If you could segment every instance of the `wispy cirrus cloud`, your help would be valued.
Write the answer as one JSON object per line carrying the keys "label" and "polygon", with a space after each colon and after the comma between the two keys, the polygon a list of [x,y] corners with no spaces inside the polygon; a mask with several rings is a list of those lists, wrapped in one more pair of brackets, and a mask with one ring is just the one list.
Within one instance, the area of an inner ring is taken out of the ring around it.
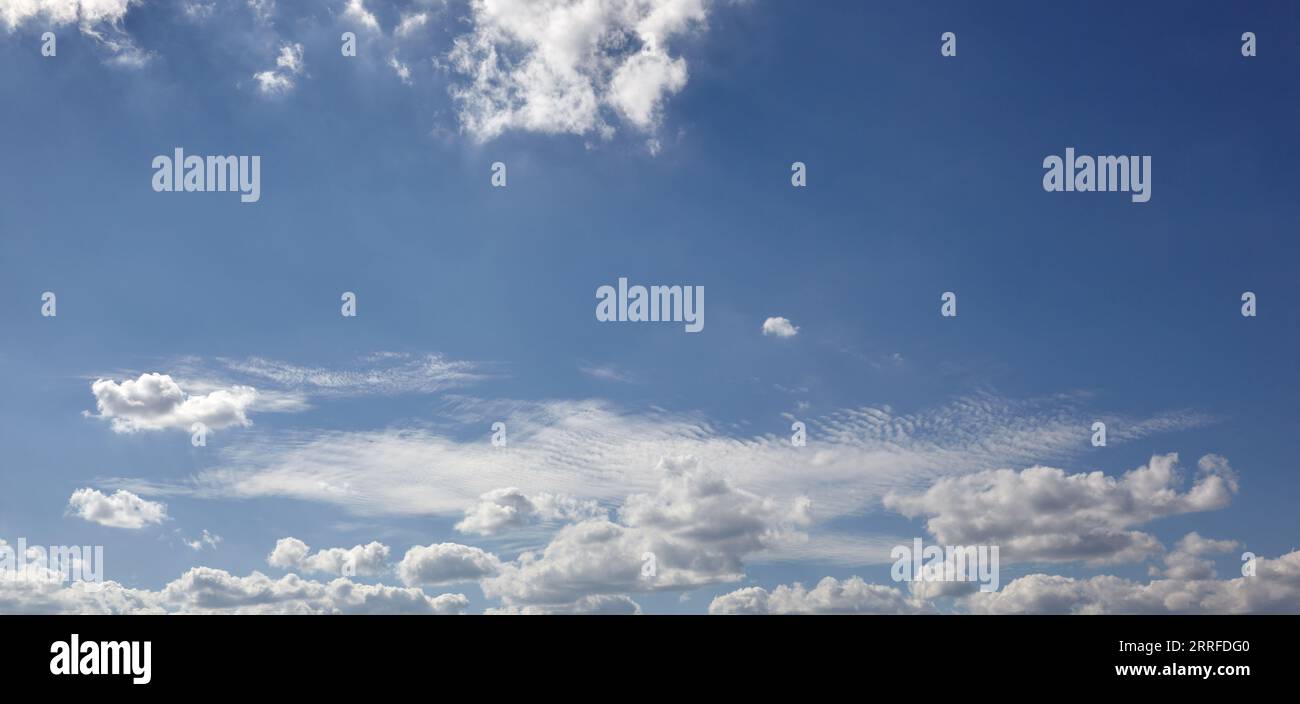
{"label": "wispy cirrus cloud", "polygon": [[449,359],[439,354],[377,353],[363,358],[351,367],[335,368],[303,365],[257,357],[239,360],[223,358],[216,360],[225,371],[251,380],[264,382],[277,387],[296,390],[311,395],[334,396],[387,395],[417,393],[433,393],[470,385],[488,377],[483,364]]}

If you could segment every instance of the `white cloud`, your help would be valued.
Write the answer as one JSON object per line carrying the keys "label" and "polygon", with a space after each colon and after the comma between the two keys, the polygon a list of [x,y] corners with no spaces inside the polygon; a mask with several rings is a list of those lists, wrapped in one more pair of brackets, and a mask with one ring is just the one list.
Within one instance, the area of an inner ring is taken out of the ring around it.
{"label": "white cloud", "polygon": [[579,367],[579,371],[586,375],[598,380],[624,383],[631,383],[637,380],[635,375],[612,364],[599,365],[589,364],[584,364]]}
{"label": "white cloud", "polygon": [[152,524],[158,524],[167,519],[166,505],[146,500],[128,491],[120,490],[111,495],[106,495],[94,489],[82,488],[73,492],[69,499],[68,507],[84,520],[115,528],[139,529]]}
{"label": "white cloud", "polygon": [[182,11],[187,18],[196,22],[201,22],[212,16],[215,10],[215,2],[202,2],[198,0],[186,0],[182,5]]}
{"label": "white cloud", "polygon": [[342,577],[325,583],[304,579],[292,573],[276,580],[256,571],[243,577],[212,567],[195,566],[157,591],[130,588],[113,581],[99,583],[63,582],[57,571],[29,562],[22,571],[0,568],[0,613],[118,614],[161,614],[165,613],[212,614],[460,614],[469,607],[469,599],[462,594],[442,594],[431,598],[418,588],[359,583]]}
{"label": "white cloud", "polygon": [[500,571],[501,563],[497,557],[479,548],[453,543],[441,543],[427,546],[416,546],[409,549],[397,567],[397,573],[402,582],[410,586],[428,586],[477,580],[495,575]]}
{"label": "white cloud", "polygon": [[1180,475],[1177,453],[1153,456],[1148,464],[1115,478],[1099,472],[1068,474],[1060,469],[1038,466],[1019,471],[995,470],[939,480],[923,493],[912,496],[893,491],[884,498],[884,505],[909,517],[926,516],[926,529],[943,545],[998,545],[1004,559],[1023,561],[1061,561],[1084,560],[1094,563],[1137,561],[1162,552],[1163,548],[1154,536],[1131,528],[1164,516],[1217,509],[1228,505],[1237,489],[1235,476],[1222,457],[1208,454],[1200,460],[1197,479],[1185,493],[1179,493]]}
{"label": "white cloud", "polygon": [[139,4],[139,0],[0,0],[0,20],[11,33],[24,24],[37,23],[51,29],[75,23],[83,34],[94,39],[112,55],[108,62],[113,64],[134,67],[143,66],[151,56],[148,52],[141,50],[122,29],[122,22],[131,6]]}
{"label": "white cloud", "polygon": [[206,547],[210,547],[215,550],[219,546],[223,539],[220,535],[211,534],[208,530],[203,529],[201,536],[197,539],[192,541],[186,540],[183,542],[194,551],[200,551]]}
{"label": "white cloud", "polygon": [[430,17],[429,13],[425,12],[418,12],[409,14],[403,16],[394,31],[395,36],[402,38],[406,38],[426,26]]}
{"label": "white cloud", "polygon": [[564,495],[540,493],[533,497],[528,496],[518,488],[508,487],[483,494],[475,504],[465,511],[465,518],[455,525],[456,530],[463,533],[483,535],[494,535],[508,530],[521,528],[540,521],[569,520],[582,520],[603,517],[604,512],[595,501],[583,501]]}
{"label": "white cloud", "polygon": [[[953,602],[958,612],[981,614],[1154,614],[1171,613],[1204,614],[1291,613],[1300,612],[1300,551],[1293,551],[1275,559],[1256,558],[1256,574],[1222,581],[1209,578],[1166,578],[1144,584],[1109,575],[1078,578],[1034,573],[1014,580],[995,592],[974,592]],[[758,587],[744,588],[715,597],[709,608],[711,614],[790,613],[904,613],[936,611],[931,595],[921,596],[914,590],[909,593],[890,586],[867,583],[855,576],[842,581],[827,576],[811,592],[799,584],[778,586],[771,591]],[[1216,551],[1235,541],[1208,541],[1204,549]]]}
{"label": "white cloud", "polygon": [[247,0],[247,4],[250,10],[257,21],[264,24],[269,24],[276,11],[276,5],[275,0]]}
{"label": "white cloud", "polygon": [[760,587],[749,587],[718,596],[709,604],[709,613],[717,615],[752,614],[907,614],[932,610],[926,604],[912,599],[900,589],[865,582],[860,577],[854,576],[841,581],[831,577],[825,577],[810,591],[798,582],[792,586],[780,585],[770,592]]}
{"label": "white cloud", "polygon": [[[526,551],[516,562],[502,565],[501,574],[480,583],[486,597],[501,598],[507,607],[532,605],[563,609],[585,596],[686,588],[744,577],[742,559],[763,549],[807,523],[807,504],[801,501],[785,506],[733,486],[722,474],[703,468],[695,457],[663,458],[656,469],[662,480],[654,494],[629,495],[620,510],[618,523],[605,519],[587,520],[562,528],[540,554]],[[655,574],[649,578],[642,574],[647,552],[654,556]]]}
{"label": "white cloud", "polygon": [[484,613],[499,615],[548,615],[552,614],[605,615],[640,615],[642,611],[640,605],[626,595],[614,595],[598,594],[583,597],[571,603],[558,606],[541,606],[537,605],[519,606],[509,606],[489,609]]}
{"label": "white cloud", "polygon": [[359,23],[364,28],[374,31],[379,31],[379,25],[375,16],[365,7],[364,0],[347,0],[343,14],[344,18],[350,21]]}
{"label": "white cloud", "polygon": [[688,78],[685,60],[668,54],[669,41],[704,23],[708,0],[475,0],[471,4],[472,31],[456,39],[449,57],[452,68],[468,82],[452,85],[451,94],[458,104],[461,124],[478,141],[487,141],[509,130],[609,136],[613,131],[606,118],[615,114],[641,132],[656,130],[665,99],[683,88]]}
{"label": "white cloud", "polygon": [[30,20],[38,20],[48,25],[56,26],[77,23],[84,27],[92,27],[99,24],[115,24],[121,22],[132,4],[138,4],[138,0],[0,0],[0,17],[11,31]]}
{"label": "white cloud", "polygon": [[146,593],[146,599],[169,613],[251,613],[274,614],[370,613],[385,614],[446,614],[463,612],[468,606],[468,599],[461,594],[446,594],[431,598],[419,589],[364,584],[341,578],[325,583],[308,580],[289,574],[277,580],[255,571],[246,577],[239,577],[222,570],[205,567],[195,567],[156,593]]}
{"label": "white cloud", "polygon": [[[1067,398],[1015,401],[981,394],[917,413],[902,414],[885,407],[850,408],[803,418],[816,447],[792,448],[785,423],[778,421],[767,434],[738,435],[734,426],[721,426],[697,413],[651,409],[630,411],[607,402],[591,400],[526,402],[449,397],[434,412],[439,424],[360,431],[308,431],[272,436],[256,433],[243,436],[240,443],[215,447],[215,463],[192,476],[165,480],[97,479],[99,484],[154,495],[184,494],[213,498],[289,497],[341,506],[357,515],[436,515],[460,518],[488,492],[513,486],[530,499],[546,492],[614,506],[630,493],[657,491],[658,477],[646,471],[659,456],[692,455],[710,467],[736,472],[745,489],[787,504],[806,494],[815,504],[819,522],[878,509],[881,497],[890,491],[923,491],[939,478],[1010,466],[1028,466],[1042,456],[1069,457],[1087,446],[1078,439],[1096,412],[1071,409]],[[1125,426],[1197,427],[1207,422],[1201,416],[1182,414],[1156,422],[1126,418]],[[510,447],[505,452],[487,442],[487,419],[502,420],[509,429]],[[864,565],[878,561],[863,555]]]}
{"label": "white cloud", "polygon": [[390,551],[390,547],[374,541],[364,546],[360,545],[349,548],[330,548],[311,553],[308,544],[298,539],[290,537],[278,540],[274,549],[267,557],[267,562],[270,566],[288,570],[295,570],[305,573],[324,573],[337,576],[374,576],[388,571],[387,561]]}
{"label": "white cloud", "polygon": [[411,72],[409,66],[398,60],[395,55],[388,58],[388,65],[392,68],[399,78],[405,84],[411,84]]}
{"label": "white cloud", "polygon": [[264,94],[279,94],[291,90],[295,85],[295,77],[304,73],[304,54],[302,45],[298,43],[282,45],[276,60],[276,69],[263,71],[254,74],[254,79],[258,82],[259,88]]}
{"label": "white cloud", "polygon": [[1170,579],[1192,580],[1197,579],[1212,579],[1216,577],[1213,561],[1205,557],[1209,555],[1225,553],[1239,548],[1241,543],[1233,540],[1216,540],[1204,538],[1194,531],[1186,535],[1176,544],[1175,549],[1165,554],[1163,560],[1165,567],[1162,571],[1154,566],[1150,568],[1151,576],[1163,576]]}
{"label": "white cloud", "polygon": [[393,395],[411,393],[433,393],[474,383],[486,377],[477,363],[451,360],[437,354],[412,355],[404,353],[379,353],[362,360],[365,366],[343,369],[305,366],[257,357],[244,360],[221,359],[217,360],[230,372],[290,388],[300,389],[308,393],[344,396],[375,394]]}
{"label": "white cloud", "polygon": [[189,432],[194,422],[202,423],[210,429],[251,425],[246,413],[257,398],[257,390],[246,386],[237,386],[204,394],[186,394],[170,375],[155,373],[146,373],[134,380],[128,379],[120,383],[107,379],[97,379],[91,386],[99,413],[96,417],[110,420],[112,429],[119,433],[130,433],[143,430],[179,429]]}
{"label": "white cloud", "polygon": [[800,329],[795,326],[787,319],[783,317],[769,317],[764,322],[762,328],[762,334],[766,336],[774,336],[782,338],[787,338],[795,336]]}
{"label": "white cloud", "polygon": [[1257,558],[1256,574],[1228,580],[1171,578],[1156,580],[1143,584],[1109,575],[1101,575],[1084,579],[1042,574],[1031,574],[1012,581],[997,592],[973,594],[965,599],[965,606],[970,612],[997,614],[1023,613],[1106,614],[1158,613],[1229,614],[1254,613],[1295,613],[1300,610],[1300,551],[1293,551],[1275,559]]}

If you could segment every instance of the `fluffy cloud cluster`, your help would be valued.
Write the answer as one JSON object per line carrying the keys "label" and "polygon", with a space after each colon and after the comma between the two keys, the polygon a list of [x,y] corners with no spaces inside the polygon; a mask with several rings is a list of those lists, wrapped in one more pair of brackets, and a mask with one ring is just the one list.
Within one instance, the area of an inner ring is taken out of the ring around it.
{"label": "fluffy cloud cluster", "polygon": [[60,583],[58,576],[42,567],[28,566],[23,573],[0,571],[0,611],[16,613],[113,614],[137,613],[242,614],[458,614],[468,609],[469,599],[462,594],[443,594],[432,598],[417,588],[364,584],[341,578],[326,582],[307,580],[293,574],[275,579],[256,571],[243,577],[210,567],[195,567],[157,591],[128,588],[111,581],[98,584],[82,582]]}
{"label": "fluffy cloud cluster", "polygon": [[613,130],[606,118],[612,113],[643,133],[657,128],[664,99],[681,90],[687,82],[686,60],[669,54],[668,41],[705,22],[708,0],[471,0],[472,31],[456,39],[449,56],[452,69],[467,80],[451,88],[464,129],[483,142],[510,130],[609,136]]}
{"label": "fluffy cloud cluster", "polygon": [[288,570],[295,570],[305,573],[323,573],[332,575],[361,576],[374,576],[387,571],[387,564],[390,548],[378,542],[355,546],[349,549],[341,548],[330,548],[311,553],[308,544],[298,539],[289,537],[278,540],[274,549],[267,557],[267,562],[270,566]]}
{"label": "fluffy cloud cluster", "polygon": [[906,614],[923,612],[929,610],[924,603],[910,599],[899,589],[865,582],[859,577],[855,576],[841,581],[831,577],[825,577],[810,591],[798,582],[792,586],[780,585],[770,592],[760,587],[749,587],[718,596],[710,604],[708,613],[720,615],[749,614]]}
{"label": "fluffy cloud cluster", "polygon": [[402,582],[410,586],[429,586],[471,581],[498,574],[501,564],[497,557],[479,548],[453,543],[441,543],[427,546],[416,546],[409,549],[397,567],[397,573]]}
{"label": "fluffy cloud cluster", "polygon": [[508,530],[521,528],[540,521],[563,520],[582,520],[601,517],[605,515],[595,501],[583,501],[561,494],[539,493],[531,498],[516,487],[507,487],[482,494],[477,503],[465,511],[465,518],[455,525],[456,530],[463,533],[483,535],[494,535]]}
{"label": "fluffy cloud cluster", "polygon": [[972,594],[965,602],[970,612],[996,614],[1023,613],[1112,614],[1154,613],[1238,614],[1245,613],[1300,613],[1300,551],[1293,551],[1275,559],[1258,558],[1255,562],[1255,574],[1227,580],[1170,578],[1154,580],[1145,584],[1107,575],[1081,579],[1036,573],[1016,579],[997,592]]}
{"label": "fluffy cloud cluster", "polygon": [[[1300,613],[1300,551],[1293,551],[1275,559],[1256,558],[1254,575],[1225,580],[1198,577],[1157,579],[1145,584],[1105,574],[1083,579],[1044,574],[1032,574],[1016,579],[996,592],[973,592],[954,601],[957,612],[987,614],[1191,614]],[[713,614],[757,614],[906,613],[934,611],[936,606],[927,598],[892,587],[867,583],[855,576],[841,581],[827,576],[811,591],[799,584],[778,586],[770,592],[755,586],[720,595],[713,600],[708,611]],[[1233,541],[1207,541],[1192,533],[1179,544],[1196,546],[1217,551]]]}
{"label": "fluffy cloud cluster", "polygon": [[1139,561],[1164,551],[1156,537],[1131,527],[1165,516],[1217,509],[1227,506],[1237,490],[1236,478],[1224,458],[1209,454],[1199,460],[1196,480],[1187,491],[1179,493],[1180,475],[1177,453],[1153,456],[1148,464],[1115,478],[1099,472],[1068,474],[1060,469],[1038,466],[1019,471],[997,470],[941,479],[920,495],[887,494],[884,505],[909,517],[926,516],[926,528],[939,542],[948,545],[999,545],[1003,558],[1024,561],[1087,561],[1091,563]]}
{"label": "fluffy cloud cluster", "polygon": [[733,486],[726,478],[703,467],[695,457],[663,458],[657,468],[663,476],[655,494],[631,494],[618,513],[618,521],[592,519],[565,526],[540,553],[526,552],[515,562],[502,565],[500,575],[483,580],[482,587],[488,598],[500,597],[507,608],[533,606],[544,610],[565,609],[587,596],[685,588],[743,578],[743,558],[778,543],[809,521],[806,500],[787,507]]}
{"label": "fluffy cloud cluster", "polygon": [[1165,567],[1162,571],[1152,566],[1151,571],[1152,576],[1162,576],[1173,579],[1211,579],[1216,576],[1212,560],[1208,559],[1208,555],[1225,553],[1240,547],[1240,543],[1233,540],[1217,540],[1204,538],[1195,531],[1183,537],[1176,545],[1174,549],[1163,556]]}
{"label": "fluffy cloud cluster", "polygon": [[90,388],[96,399],[98,417],[110,420],[113,430],[120,433],[129,433],[146,430],[180,429],[188,432],[194,423],[201,423],[210,429],[250,425],[247,412],[257,398],[257,391],[251,387],[239,386],[216,390],[206,394],[186,394],[170,375],[155,373],[144,373],[138,379],[119,382],[107,379],[97,379]]}
{"label": "fluffy cloud cluster", "polygon": [[158,524],[167,519],[166,505],[146,500],[126,490],[119,490],[111,495],[106,495],[94,489],[82,488],[73,492],[69,499],[68,506],[69,510],[85,520],[109,527],[132,529],[139,529],[152,524]]}

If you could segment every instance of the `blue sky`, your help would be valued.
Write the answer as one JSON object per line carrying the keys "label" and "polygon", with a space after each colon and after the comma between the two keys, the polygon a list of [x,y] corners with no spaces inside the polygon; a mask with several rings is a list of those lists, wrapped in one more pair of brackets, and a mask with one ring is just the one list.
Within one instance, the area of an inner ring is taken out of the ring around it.
{"label": "blue sky", "polygon": [[[749,610],[1032,610],[1070,578],[1064,610],[1159,610],[1180,602],[1151,595],[1228,589],[1246,549],[1272,561],[1260,569],[1291,589],[1273,600],[1200,601],[1184,610],[1296,610],[1300,599],[1295,492],[1298,311],[1291,298],[1296,250],[1298,10],[1290,3],[1183,3],[1176,14],[1153,3],[832,3],[672,1],[481,5],[467,2],[54,3],[66,16],[0,0],[0,123],[7,168],[0,170],[0,344],[1,540],[105,546],[106,573],[132,604],[180,611],[232,605],[337,610],[337,604],[252,597],[257,572],[281,588],[288,572],[325,585],[338,577],[308,561],[267,560],[280,539],[295,538],[317,550],[383,543],[392,552],[358,583],[465,596],[459,611],[631,608],[653,613]],[[1003,596],[923,600],[889,579],[889,546],[945,536],[1002,544]],[[185,422],[130,428],[130,411],[106,412],[92,382],[122,383],[161,373],[199,407],[213,392],[251,386],[256,397],[194,448]],[[704,286],[706,328],[694,335],[671,323],[598,323],[593,291],[624,276],[633,283]],[[261,155],[261,201],[246,205],[233,193],[154,193],[151,160],[179,146],[191,154]],[[1134,204],[1125,193],[1045,193],[1042,160],[1069,147],[1084,153],[1152,156],[1152,200]],[[455,528],[489,491],[517,487],[539,516],[484,535]],[[106,596],[0,596],[6,610],[108,609]],[[1176,452],[1181,480],[1167,485],[1122,476]],[[449,558],[404,581],[409,548],[451,545]],[[620,88],[616,72],[642,51],[680,80],[652,73]],[[164,504],[166,518],[134,528],[103,524],[148,503]],[[498,52],[492,86],[510,89],[504,105],[476,80],[486,46]],[[626,579],[652,545],[663,546],[658,581]],[[69,499],[83,487],[103,493],[98,522]],[[590,111],[545,103],[559,91],[596,100]],[[205,567],[225,602],[181,578]],[[1131,594],[1099,593],[1097,575],[1117,575]],[[788,318],[796,336],[763,335],[769,317]],[[808,446],[789,447],[791,420],[808,423]],[[1026,512],[1020,525],[987,530],[983,519]],[[476,565],[475,578],[438,577],[449,563]],[[942,292],[958,294],[958,317],[939,316]],[[358,316],[340,316],[341,292],[357,293]],[[358,34],[357,57],[340,55],[341,32]],[[507,164],[508,187],[491,187],[491,163]],[[793,161],[807,164],[808,187],[790,186]],[[1242,291],[1258,295],[1258,316],[1240,315]],[[40,316],[43,291],[57,293],[57,317]],[[942,32],[957,33],[957,56],[939,55]],[[1107,422],[1107,446],[1090,445],[1093,421]],[[41,56],[41,32],[56,32],[57,56]],[[491,446],[494,421],[507,422],[508,446]],[[1101,489],[1075,476],[1097,470],[1115,484]],[[618,534],[610,543],[574,536],[600,527]],[[1241,56],[1244,31],[1257,33],[1258,56]],[[254,76],[270,71],[290,84],[270,91]],[[1207,560],[1218,570],[1176,570],[1179,560]],[[1061,470],[1057,479],[1020,474],[1036,464]],[[195,550],[186,545],[207,530],[222,541]],[[1187,533],[1235,545],[1195,549]],[[1009,582],[1036,573],[1050,585]]]}

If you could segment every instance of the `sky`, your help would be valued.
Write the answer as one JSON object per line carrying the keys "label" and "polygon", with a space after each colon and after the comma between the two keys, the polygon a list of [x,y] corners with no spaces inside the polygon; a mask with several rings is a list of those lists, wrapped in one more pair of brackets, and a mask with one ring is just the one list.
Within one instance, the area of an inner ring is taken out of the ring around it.
{"label": "sky", "polygon": [[[780,0],[0,0],[0,203],[0,542],[103,547],[103,584],[40,582],[0,564],[0,612],[497,613],[1227,613],[1300,611],[1297,480],[1300,315],[1292,298],[1296,257],[1300,12],[1294,4],[1063,2],[788,2]],[[261,198],[244,203],[236,192],[156,192],[154,157],[184,154],[258,156]],[[1122,193],[1045,191],[1045,157],[1077,154],[1151,156],[1149,202]],[[913,543],[999,547],[999,586],[894,580],[891,550]],[[704,327],[693,334],[680,322],[599,321],[596,291],[628,284],[704,289]],[[941,314],[946,292],[956,294],[956,316]],[[1255,33],[1254,56],[1243,56],[1243,32]]]}

